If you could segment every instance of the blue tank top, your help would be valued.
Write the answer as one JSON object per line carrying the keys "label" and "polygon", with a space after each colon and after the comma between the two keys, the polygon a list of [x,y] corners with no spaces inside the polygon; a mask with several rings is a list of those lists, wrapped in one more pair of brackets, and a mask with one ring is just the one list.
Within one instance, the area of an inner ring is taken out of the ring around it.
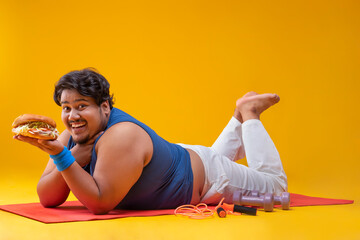
{"label": "blue tank top", "polygon": [[[151,138],[153,145],[153,154],[151,160],[144,168],[140,177],[116,208],[127,209],[168,209],[175,208],[181,205],[190,203],[192,197],[193,185],[193,176],[189,154],[187,150],[176,144],[170,143],[159,136],[150,128],[126,113],[116,108],[112,108],[110,116],[105,131],[115,124],[122,122],[131,122],[143,128]],[[93,175],[96,166],[97,156],[95,150],[95,146],[101,136],[99,136],[96,140],[93,148],[91,162],[83,168],[90,174]],[[69,150],[76,145],[71,136],[67,146]]]}

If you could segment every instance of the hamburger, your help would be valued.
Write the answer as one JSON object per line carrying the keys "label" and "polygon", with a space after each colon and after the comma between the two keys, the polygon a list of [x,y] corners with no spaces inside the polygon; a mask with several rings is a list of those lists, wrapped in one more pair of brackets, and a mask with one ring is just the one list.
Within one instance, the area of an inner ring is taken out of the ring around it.
{"label": "hamburger", "polygon": [[57,139],[59,133],[56,128],[56,122],[49,117],[40,115],[30,114],[23,114],[15,119],[12,125],[13,128],[12,131],[15,135],[20,135],[38,139],[53,140]]}

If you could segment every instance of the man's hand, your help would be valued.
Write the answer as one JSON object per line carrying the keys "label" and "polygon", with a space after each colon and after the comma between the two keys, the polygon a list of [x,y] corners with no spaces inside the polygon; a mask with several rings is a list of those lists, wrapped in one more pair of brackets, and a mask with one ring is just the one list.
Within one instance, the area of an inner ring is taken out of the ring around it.
{"label": "man's hand", "polygon": [[38,139],[24,136],[20,135],[16,135],[18,136],[14,136],[14,139],[24,142],[28,143],[39,148],[43,151],[51,155],[55,155],[60,153],[64,148],[63,144],[57,140],[50,140]]}
{"label": "man's hand", "polygon": [[73,155],[76,160],[77,163],[82,167],[86,166],[91,160],[93,146],[95,141],[103,132],[104,131],[100,132],[89,140],[87,143],[83,144],[76,144],[71,150],[72,155]]}
{"label": "man's hand", "polygon": [[[56,155],[60,153],[64,148],[64,146],[60,141],[56,140],[49,140],[37,139],[20,135],[19,135],[12,137],[15,139],[24,142],[28,143],[39,148],[43,151],[51,155]],[[81,167],[85,166],[90,162],[92,153],[92,150],[95,140],[104,132],[102,131],[90,139],[87,143],[83,144],[76,144],[74,148],[71,149],[72,154]]]}

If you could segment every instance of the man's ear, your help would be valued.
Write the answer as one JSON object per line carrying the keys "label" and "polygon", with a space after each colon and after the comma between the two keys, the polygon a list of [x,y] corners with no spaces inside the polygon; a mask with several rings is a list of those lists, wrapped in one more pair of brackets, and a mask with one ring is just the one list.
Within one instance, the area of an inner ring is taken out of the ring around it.
{"label": "man's ear", "polygon": [[103,104],[102,102],[100,106],[103,112],[105,113],[106,117],[109,117],[111,111],[109,101],[107,100],[103,102]]}

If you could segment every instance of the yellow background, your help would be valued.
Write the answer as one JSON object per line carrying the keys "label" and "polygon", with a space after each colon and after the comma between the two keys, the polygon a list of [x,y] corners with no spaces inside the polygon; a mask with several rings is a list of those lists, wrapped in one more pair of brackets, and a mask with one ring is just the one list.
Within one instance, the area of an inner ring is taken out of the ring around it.
{"label": "yellow background", "polygon": [[[314,196],[349,199],[360,200],[360,130],[359,126],[360,74],[360,2],[355,0],[335,1],[229,1],[196,0],[186,1],[93,1],[10,1],[0,0],[0,69],[1,93],[0,144],[1,148],[0,173],[1,192],[0,204],[5,204],[38,201],[35,190],[36,183],[49,157],[39,150],[12,139],[11,124],[14,118],[23,113],[35,113],[51,116],[57,121],[59,130],[65,130],[60,118],[60,109],[52,100],[54,84],[63,75],[72,70],[90,67],[98,69],[109,81],[116,100],[115,105],[147,124],[169,141],[192,144],[211,145],[232,115],[235,101],[248,91],[279,93],[281,102],[269,110],[261,117],[264,124],[279,150],[289,182],[289,191]],[[5,213],[0,212],[0,231],[6,228]],[[142,218],[122,221],[136,229],[130,222],[150,221]],[[177,221],[170,217],[163,217],[153,220],[158,221]],[[181,220],[183,229],[191,224]],[[272,221],[268,216],[261,224]],[[11,230],[6,237],[15,236]]]}

